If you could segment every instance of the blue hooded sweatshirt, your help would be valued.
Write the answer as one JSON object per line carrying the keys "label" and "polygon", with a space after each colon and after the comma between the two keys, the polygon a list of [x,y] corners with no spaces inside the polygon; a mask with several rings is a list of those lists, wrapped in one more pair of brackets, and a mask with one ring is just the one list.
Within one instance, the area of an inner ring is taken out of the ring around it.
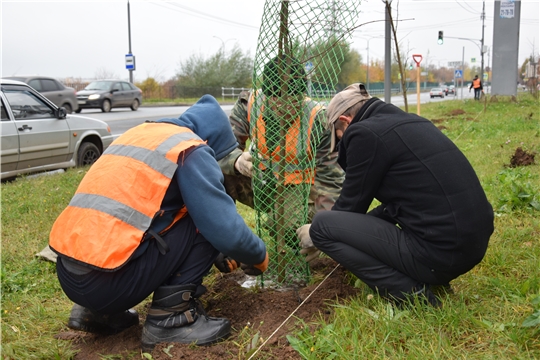
{"label": "blue hooded sweatshirt", "polygon": [[[201,234],[220,252],[243,263],[251,265],[258,264],[264,261],[266,254],[266,248],[264,242],[251,231],[237,211],[235,203],[225,190],[223,183],[223,175],[217,161],[224,157],[237,147],[237,142],[229,123],[227,116],[212,95],[204,95],[197,103],[192,106],[178,118],[166,118],[156,121],[169,123],[188,128],[208,144],[189,149],[178,161],[178,168],[168,189],[162,204],[162,210],[173,210],[185,204],[192,219]],[[156,222],[151,228],[159,231],[160,224]]]}

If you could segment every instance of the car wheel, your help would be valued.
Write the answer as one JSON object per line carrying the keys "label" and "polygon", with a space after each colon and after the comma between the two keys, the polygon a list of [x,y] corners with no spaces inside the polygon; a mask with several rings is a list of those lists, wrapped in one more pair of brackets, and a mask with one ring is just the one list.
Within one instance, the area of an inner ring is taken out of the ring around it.
{"label": "car wheel", "polygon": [[77,158],[77,165],[82,166],[91,165],[100,157],[101,153],[97,146],[90,142],[83,142],[80,147]]}
{"label": "car wheel", "polygon": [[72,107],[69,103],[66,103],[61,106],[66,109],[66,113],[68,114],[71,114],[73,112]]}
{"label": "car wheel", "polygon": [[102,104],[101,108],[102,112],[110,112],[111,108],[111,102],[107,99],[105,99]]}
{"label": "car wheel", "polygon": [[140,104],[139,103],[138,99],[134,99],[131,105],[131,109],[132,111],[136,111],[139,107]]}
{"label": "car wheel", "polygon": [[81,113],[82,109],[80,108],[76,110],[75,109],[75,113]]}

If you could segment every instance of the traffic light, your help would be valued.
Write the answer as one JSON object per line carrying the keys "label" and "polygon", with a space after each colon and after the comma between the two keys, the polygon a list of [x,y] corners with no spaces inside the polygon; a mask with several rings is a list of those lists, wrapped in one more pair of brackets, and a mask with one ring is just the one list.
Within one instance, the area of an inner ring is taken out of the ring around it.
{"label": "traffic light", "polygon": [[438,41],[437,41],[439,45],[442,45],[443,43],[443,31],[439,31],[438,34]]}

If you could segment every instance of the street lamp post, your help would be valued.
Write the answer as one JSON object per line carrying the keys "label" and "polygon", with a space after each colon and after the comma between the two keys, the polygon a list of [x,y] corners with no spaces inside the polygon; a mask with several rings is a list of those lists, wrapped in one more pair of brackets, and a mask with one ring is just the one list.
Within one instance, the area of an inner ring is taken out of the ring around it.
{"label": "street lamp post", "polygon": [[482,29],[481,48],[481,71],[480,78],[483,84],[484,82],[484,29],[485,9],[485,1],[483,1],[483,8],[481,17],[482,21]]}
{"label": "street lamp post", "polygon": [[232,40],[236,40],[235,38],[231,38],[224,41],[223,40],[223,39],[217,36],[212,36],[215,38],[221,41],[222,43],[222,53],[226,52],[225,51],[225,45],[228,41]]}
{"label": "street lamp post", "polygon": [[[130,7],[129,0],[128,0],[127,4],[128,20],[128,35],[129,51],[128,55],[132,55],[131,40],[130,13]],[[129,75],[130,83],[133,83],[133,70],[131,69],[129,69]]]}
{"label": "street lamp post", "polygon": [[370,40],[378,38],[384,38],[380,36],[374,36],[376,37],[365,38],[361,38],[367,41],[367,46],[366,51],[367,49],[366,64],[366,88],[368,91],[369,93],[369,83],[370,85],[369,74],[370,63],[369,60],[369,44]]}

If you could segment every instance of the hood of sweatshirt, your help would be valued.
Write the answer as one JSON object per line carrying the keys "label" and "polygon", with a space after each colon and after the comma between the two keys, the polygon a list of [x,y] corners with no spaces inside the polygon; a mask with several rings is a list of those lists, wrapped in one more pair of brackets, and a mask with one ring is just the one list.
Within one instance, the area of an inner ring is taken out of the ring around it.
{"label": "hood of sweatshirt", "polygon": [[155,121],[170,123],[189,128],[203,140],[206,141],[208,146],[214,151],[216,160],[220,160],[236,148],[238,144],[234,135],[227,116],[215,98],[210,95],[204,95],[192,106],[177,118],[166,118]]}

